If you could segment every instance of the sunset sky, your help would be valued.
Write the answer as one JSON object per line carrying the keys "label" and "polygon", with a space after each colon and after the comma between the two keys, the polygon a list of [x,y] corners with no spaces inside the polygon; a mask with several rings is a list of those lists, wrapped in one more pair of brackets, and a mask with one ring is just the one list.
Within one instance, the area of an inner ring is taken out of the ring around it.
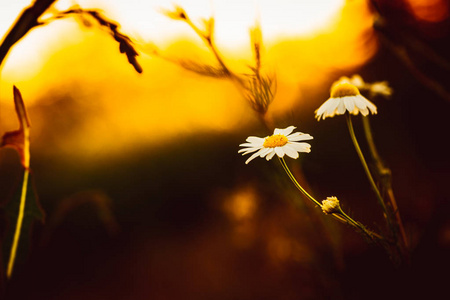
{"label": "sunset sky", "polygon": [[[299,2],[287,1],[219,1],[200,1],[181,1],[173,4],[166,1],[77,1],[82,8],[100,9],[110,20],[120,23],[120,30],[132,38],[140,54],[138,60],[144,68],[143,74],[137,74],[118,51],[117,45],[107,34],[96,27],[87,28],[71,17],[34,29],[12,49],[3,66],[0,99],[3,108],[1,114],[6,126],[13,126],[15,120],[8,118],[13,110],[9,92],[14,84],[22,91],[30,111],[36,106],[37,113],[32,113],[34,138],[40,134],[48,121],[39,112],[39,108],[54,102],[56,98],[75,93],[76,105],[83,111],[98,110],[98,115],[93,119],[87,113],[83,117],[83,126],[89,129],[56,141],[61,149],[82,148],[81,153],[91,153],[118,139],[126,143],[151,143],[147,128],[158,128],[156,135],[163,139],[177,133],[200,129],[204,130],[227,131],[252,121],[248,113],[248,107],[239,92],[229,82],[199,76],[151,54],[155,47],[165,58],[174,59],[213,62],[211,54],[197,35],[183,22],[172,20],[161,12],[172,9],[174,4],[182,6],[195,23],[202,25],[201,19],[215,18],[215,39],[217,47],[231,68],[238,72],[248,72],[248,66],[253,64],[249,30],[259,20],[263,36],[263,71],[277,78],[277,95],[267,115],[277,118],[304,105],[311,111],[317,103],[306,102],[302,97],[303,89],[321,87],[338,78],[329,75],[337,69],[351,71],[369,59],[376,51],[376,40],[371,33],[372,18],[365,2],[360,0],[345,2],[341,0]],[[0,30],[6,32],[15,17],[27,3],[23,1],[2,2]],[[60,10],[68,9],[75,2],[58,0],[55,7]],[[105,128],[114,128],[114,135]],[[170,88],[175,81],[177,89]],[[55,95],[48,98],[49,91]],[[87,143],[84,139],[97,142]],[[125,107],[122,100],[127,98]]]}

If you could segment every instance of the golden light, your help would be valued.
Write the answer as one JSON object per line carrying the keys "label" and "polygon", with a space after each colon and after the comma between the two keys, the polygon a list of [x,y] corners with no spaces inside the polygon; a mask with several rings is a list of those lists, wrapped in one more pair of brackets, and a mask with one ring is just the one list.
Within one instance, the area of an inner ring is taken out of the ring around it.
{"label": "golden light", "polygon": [[[327,30],[335,21],[344,4],[345,0],[299,1],[291,1],[285,0],[276,2],[264,0],[259,1],[251,0],[212,1],[208,0],[181,0],[174,3],[184,7],[194,21],[214,16],[216,28],[216,42],[221,50],[236,52],[242,52],[242,48],[247,48],[250,42],[249,37],[249,30],[258,18],[264,35],[264,43],[269,44],[289,38],[297,38],[303,36],[310,36],[322,30]],[[120,23],[124,31],[140,41],[149,41],[160,46],[169,46],[175,39],[185,36],[194,37],[193,32],[187,27],[179,22],[173,22],[161,13],[161,9],[173,9],[172,3],[163,0],[143,1],[136,0],[124,1],[93,1],[85,0],[76,2],[83,8],[98,8],[102,10],[109,16]],[[49,25],[44,30],[36,29],[15,46],[8,59],[8,63],[4,70],[4,80],[17,81],[22,75],[29,79],[36,75],[51,54],[58,51],[57,45],[62,45],[80,43],[80,35],[77,31],[77,26],[73,21],[58,21],[58,26]],[[31,4],[30,0],[2,2],[0,13],[0,33],[3,37],[23,8]],[[55,2],[55,7],[62,10],[70,8],[73,1],[61,0]]]}
{"label": "golden light", "polygon": [[218,197],[222,203],[221,209],[227,216],[232,226],[232,241],[235,246],[246,248],[254,242],[256,232],[256,221],[259,205],[258,194],[255,188],[251,185],[239,187],[231,192],[219,193]]}
{"label": "golden light", "polygon": [[257,196],[255,190],[250,186],[242,188],[226,199],[224,203],[224,209],[227,213],[231,219],[237,222],[241,222],[249,219],[253,217],[257,208]]}
{"label": "golden light", "polygon": [[[330,26],[335,20],[338,13],[345,4],[345,0],[331,0],[299,1],[283,0],[274,2],[270,0],[230,0],[226,1],[216,0],[180,0],[173,3],[184,8],[190,17],[194,20],[206,19],[214,16],[216,28],[216,41],[220,49],[234,51],[240,47],[248,47],[250,41],[248,31],[254,24],[257,18],[261,24],[265,41],[270,43],[288,38],[311,35]],[[192,32],[182,24],[168,20],[161,12],[162,9],[172,9],[172,2],[161,0],[148,1],[144,3],[138,0],[120,1],[108,2],[108,11],[124,25],[128,32],[133,32],[140,37],[158,44],[169,43],[175,38],[182,36],[193,36]]]}
{"label": "golden light", "polygon": [[[110,19],[120,23],[120,31],[134,38],[141,53],[138,59],[144,69],[144,74],[137,74],[118,50],[118,45],[108,34],[96,27],[87,28],[73,18],[54,21],[47,25],[34,29],[13,48],[2,66],[0,85],[1,122],[3,127],[15,127],[10,91],[13,84],[19,87],[29,108],[33,125],[34,146],[38,148],[39,143],[62,127],[55,123],[60,118],[70,130],[66,130],[59,138],[53,138],[54,150],[88,156],[95,154],[121,152],[124,145],[163,143],[181,134],[199,130],[222,132],[231,131],[256,121],[256,117],[234,85],[230,81],[201,76],[185,70],[177,65],[145,52],[149,44],[156,45],[166,56],[176,59],[191,59],[201,63],[215,63],[211,54],[202,41],[185,23],[167,18],[160,10],[173,8],[172,3],[163,0],[147,1],[85,1],[76,1],[82,8],[98,8]],[[362,65],[376,52],[376,41],[372,36],[372,17],[365,0],[281,1],[238,1],[184,0],[173,3],[183,7],[195,23],[214,15],[216,25],[215,38],[218,48],[234,72],[247,72],[252,60],[249,31],[257,19],[260,23],[263,37],[263,68],[277,76],[277,94],[268,114],[275,116],[291,110],[302,102],[302,87],[319,87],[336,69],[350,70]],[[3,4],[0,13],[0,33],[4,35],[17,16],[32,1],[8,1]],[[68,9],[73,3],[69,1],[57,1],[58,10]]]}

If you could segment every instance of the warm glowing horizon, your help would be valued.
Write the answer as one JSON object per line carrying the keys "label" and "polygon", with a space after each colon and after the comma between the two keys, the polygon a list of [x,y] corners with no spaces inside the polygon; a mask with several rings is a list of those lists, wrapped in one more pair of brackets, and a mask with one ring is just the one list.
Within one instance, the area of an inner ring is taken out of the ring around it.
{"label": "warm glowing horizon", "polygon": [[[195,22],[201,24],[201,19],[206,19],[212,16],[215,18],[216,36],[215,40],[219,48],[226,52],[237,54],[250,46],[249,30],[258,20],[263,32],[265,45],[273,44],[288,39],[311,37],[324,31],[329,31],[337,20],[340,12],[344,5],[345,0],[327,0],[308,2],[279,1],[275,4],[269,1],[228,1],[196,0],[183,0],[171,3],[161,0],[156,0],[143,3],[136,1],[111,1],[86,0],[77,2],[82,8],[95,8],[105,12],[108,17],[120,23],[122,30],[126,32],[138,42],[144,44],[150,42],[160,47],[167,47],[180,39],[186,38],[196,40],[195,34],[183,24],[169,19],[160,12],[164,9],[173,9],[175,4],[183,7]],[[16,45],[5,63],[4,74],[6,80],[10,78],[14,81],[23,76],[30,78],[34,77],[44,62],[55,50],[48,46],[62,48],[64,43],[71,44],[80,42],[80,35],[78,26],[74,20],[69,18],[68,20],[58,21],[58,27],[54,24],[46,26],[45,30],[35,29],[24,38]],[[30,5],[31,1],[21,0],[1,4],[2,8],[0,12],[0,32],[2,40],[14,22],[21,10]],[[64,10],[70,8],[73,1],[60,0],[54,4],[57,9]],[[42,59],[34,59],[37,53]]]}
{"label": "warm glowing horizon", "polygon": [[[154,7],[173,9],[172,3],[157,1],[128,10],[121,2],[81,1],[82,8],[98,8],[110,19],[120,23],[120,31],[136,39],[137,50],[141,52],[137,59],[144,69],[143,74],[137,74],[118,50],[118,45],[108,34],[96,27],[86,28],[72,18],[52,22],[48,25],[34,29],[13,48],[2,66],[0,88],[1,118],[4,126],[13,127],[16,121],[8,117],[13,109],[10,92],[13,84],[19,87],[31,112],[34,136],[39,140],[40,134],[46,134],[48,118],[40,113],[40,107],[51,107],[68,96],[81,111],[91,111],[82,116],[76,134],[57,140],[64,152],[80,146],[85,154],[102,150],[105,144],[117,145],[117,140],[127,143],[153,143],[147,128],[157,128],[161,138],[167,139],[176,134],[198,130],[230,131],[256,120],[239,91],[230,82],[197,75],[147,52],[154,45],[169,59],[194,60],[200,63],[216,63],[200,39],[185,23],[167,18]],[[185,1],[175,2],[184,8],[194,22],[201,25],[201,18],[209,18],[212,12],[216,19],[215,39],[219,50],[234,72],[247,72],[253,63],[249,31],[258,16],[263,34],[263,70],[277,77],[277,93],[268,113],[268,118],[276,118],[299,107],[310,110],[317,104],[303,99],[302,88],[324,88],[336,69],[353,71],[372,57],[376,50],[376,41],[372,34],[372,17],[364,0],[347,2],[331,0],[310,2],[302,8],[286,0],[274,7],[267,1],[259,1],[257,9],[254,1],[230,1],[228,9],[219,1]],[[64,9],[70,8],[68,1],[59,1],[57,8]],[[301,22],[295,24],[297,13],[301,11],[307,15],[298,18]],[[242,4],[240,14],[234,13],[238,3]],[[149,11],[154,11],[153,18],[144,18]],[[66,108],[63,104],[59,113],[64,114]],[[215,5],[197,5],[207,2]],[[234,18],[237,24],[229,25]],[[107,152],[114,152],[114,145]]]}

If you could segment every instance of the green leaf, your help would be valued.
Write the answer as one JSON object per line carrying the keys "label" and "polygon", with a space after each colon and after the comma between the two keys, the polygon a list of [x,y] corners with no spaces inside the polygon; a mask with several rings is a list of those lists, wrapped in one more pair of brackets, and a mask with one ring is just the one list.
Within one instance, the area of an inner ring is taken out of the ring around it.
{"label": "green leaf", "polygon": [[[17,270],[27,259],[31,245],[30,241],[33,224],[37,221],[44,222],[45,214],[40,205],[34,185],[34,181],[31,172],[28,177],[25,201],[25,205],[21,228],[14,263],[14,270]],[[22,185],[20,185],[15,192],[12,199],[7,204],[4,208],[7,219],[7,230],[2,247],[3,266],[6,272],[11,254],[11,250],[13,243],[19,213],[22,190]],[[29,171],[25,169],[24,175]]]}

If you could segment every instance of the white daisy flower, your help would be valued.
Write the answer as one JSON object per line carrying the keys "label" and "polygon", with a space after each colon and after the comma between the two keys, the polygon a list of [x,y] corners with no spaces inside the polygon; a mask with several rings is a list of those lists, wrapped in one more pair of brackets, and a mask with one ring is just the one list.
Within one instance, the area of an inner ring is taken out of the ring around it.
{"label": "white daisy flower", "polygon": [[324,119],[327,117],[332,117],[335,115],[342,115],[347,111],[351,114],[357,115],[359,112],[364,116],[368,116],[369,111],[373,114],[377,114],[377,109],[375,105],[363,96],[360,93],[357,87],[345,81],[343,82],[338,82],[332,86],[330,98],[321,105],[315,112],[317,120]]}
{"label": "white daisy flower", "polygon": [[299,132],[291,133],[297,127],[291,126],[284,129],[280,129],[276,128],[273,135],[263,138],[251,136],[246,139],[247,143],[240,144],[240,146],[245,148],[239,150],[238,153],[242,153],[244,155],[254,152],[245,163],[247,164],[256,157],[265,157],[268,162],[276,153],[281,159],[285,154],[288,156],[295,159],[299,157],[298,152],[303,152],[310,153],[311,144],[298,141],[310,140],[314,138],[311,135]]}

